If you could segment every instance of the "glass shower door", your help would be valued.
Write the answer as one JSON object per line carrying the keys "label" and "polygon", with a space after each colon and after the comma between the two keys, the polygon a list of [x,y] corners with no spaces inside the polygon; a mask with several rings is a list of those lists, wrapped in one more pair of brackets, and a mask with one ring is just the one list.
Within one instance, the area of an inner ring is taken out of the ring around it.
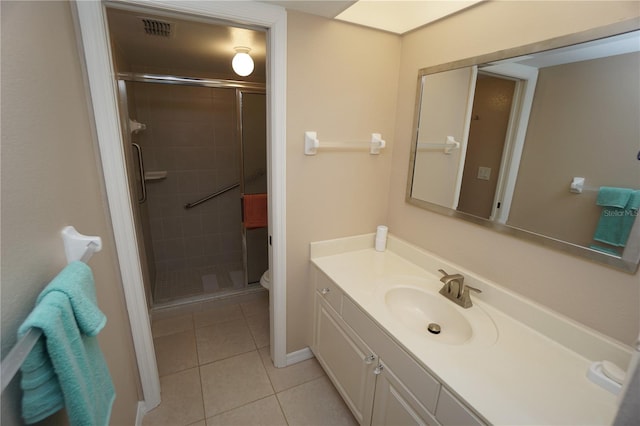
{"label": "glass shower door", "polygon": [[[241,141],[242,163],[242,191],[245,196],[267,196],[266,104],[266,96],[264,92],[238,90],[238,98],[240,125],[239,133]],[[265,221],[264,226],[258,225],[249,229],[243,227],[245,247],[245,261],[248,284],[258,283],[263,273],[269,268],[268,251],[268,228]]]}

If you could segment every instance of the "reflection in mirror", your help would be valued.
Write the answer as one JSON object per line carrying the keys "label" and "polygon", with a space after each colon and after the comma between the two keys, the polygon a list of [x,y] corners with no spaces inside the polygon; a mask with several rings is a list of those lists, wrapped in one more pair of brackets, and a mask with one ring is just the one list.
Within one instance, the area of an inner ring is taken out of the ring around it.
{"label": "reflection in mirror", "polygon": [[632,272],[637,269],[640,256],[640,220],[635,220],[640,206],[640,59],[640,31],[552,50],[478,63],[474,59],[420,70],[416,112],[416,140],[412,150],[407,196],[408,202],[435,211],[489,226],[499,231],[527,238]]}

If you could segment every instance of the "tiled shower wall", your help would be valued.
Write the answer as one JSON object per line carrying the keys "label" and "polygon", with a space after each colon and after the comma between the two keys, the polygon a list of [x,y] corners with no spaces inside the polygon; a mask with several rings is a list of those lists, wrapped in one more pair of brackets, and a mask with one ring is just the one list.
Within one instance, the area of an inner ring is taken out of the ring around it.
{"label": "tiled shower wall", "polygon": [[135,118],[148,126],[138,137],[143,152],[146,171],[167,171],[166,179],[147,182],[149,217],[157,277],[156,284],[156,302],[177,297],[184,297],[244,285],[240,206],[240,190],[237,188],[188,210],[183,207],[222,188],[239,182],[240,176],[237,139],[235,90],[146,83],[131,83],[136,102]]}

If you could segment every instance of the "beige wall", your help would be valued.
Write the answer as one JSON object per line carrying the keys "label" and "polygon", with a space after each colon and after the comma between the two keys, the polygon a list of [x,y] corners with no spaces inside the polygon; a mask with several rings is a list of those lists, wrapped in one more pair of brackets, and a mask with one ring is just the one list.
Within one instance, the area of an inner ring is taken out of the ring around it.
{"label": "beige wall", "polygon": [[371,133],[379,132],[389,145],[393,145],[393,137],[400,43],[398,36],[295,12],[288,14],[287,129],[287,347],[288,353],[310,344],[308,326],[311,319],[308,302],[310,293],[308,278],[309,242],[375,231],[375,226],[385,222],[391,158],[390,147],[377,156],[362,152],[320,152],[315,156],[305,156],[303,151],[304,131],[317,131],[320,141],[370,140]]}
{"label": "beige wall", "polygon": [[602,210],[596,203],[597,191],[586,191],[579,195],[569,192],[568,184],[574,176],[585,177],[587,187],[611,186],[635,188],[640,187],[640,172],[635,155],[640,147],[640,127],[637,119],[640,115],[640,80],[637,73],[640,68],[640,53],[621,55],[540,69],[524,148],[508,224],[584,246],[599,244],[592,239]]}
{"label": "beige wall", "polygon": [[[39,292],[66,264],[60,232],[65,225],[74,225],[81,233],[102,236],[104,249],[89,261],[95,276],[99,305],[107,316],[108,322],[99,339],[116,388],[117,395],[112,416],[112,424],[131,425],[135,420],[138,391],[138,382],[128,318],[125,308],[112,234],[106,209],[103,187],[92,131],[69,3],[65,2],[3,2],[1,6],[2,24],[2,106],[2,152],[1,167],[2,196],[1,321],[3,358],[15,342],[16,330],[32,308]],[[18,382],[14,381],[2,399],[2,425],[20,424]],[[58,424],[62,419],[58,416],[49,421]]]}
{"label": "beige wall", "polygon": [[492,232],[476,225],[422,210],[404,202],[410,148],[417,73],[420,68],[541,41],[630,19],[640,14],[638,2],[488,2],[403,36],[394,146],[389,197],[388,222],[391,233],[462,265],[508,288],[625,343],[631,344],[638,334],[639,314],[639,274],[631,275],[514,238]]}

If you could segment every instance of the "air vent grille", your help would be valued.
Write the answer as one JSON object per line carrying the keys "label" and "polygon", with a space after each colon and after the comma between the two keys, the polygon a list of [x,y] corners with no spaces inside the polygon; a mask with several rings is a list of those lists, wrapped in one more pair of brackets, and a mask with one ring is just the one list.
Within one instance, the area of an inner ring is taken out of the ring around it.
{"label": "air vent grille", "polygon": [[171,23],[147,18],[143,18],[142,21],[144,25],[144,30],[146,34],[155,36],[170,37],[171,33]]}

